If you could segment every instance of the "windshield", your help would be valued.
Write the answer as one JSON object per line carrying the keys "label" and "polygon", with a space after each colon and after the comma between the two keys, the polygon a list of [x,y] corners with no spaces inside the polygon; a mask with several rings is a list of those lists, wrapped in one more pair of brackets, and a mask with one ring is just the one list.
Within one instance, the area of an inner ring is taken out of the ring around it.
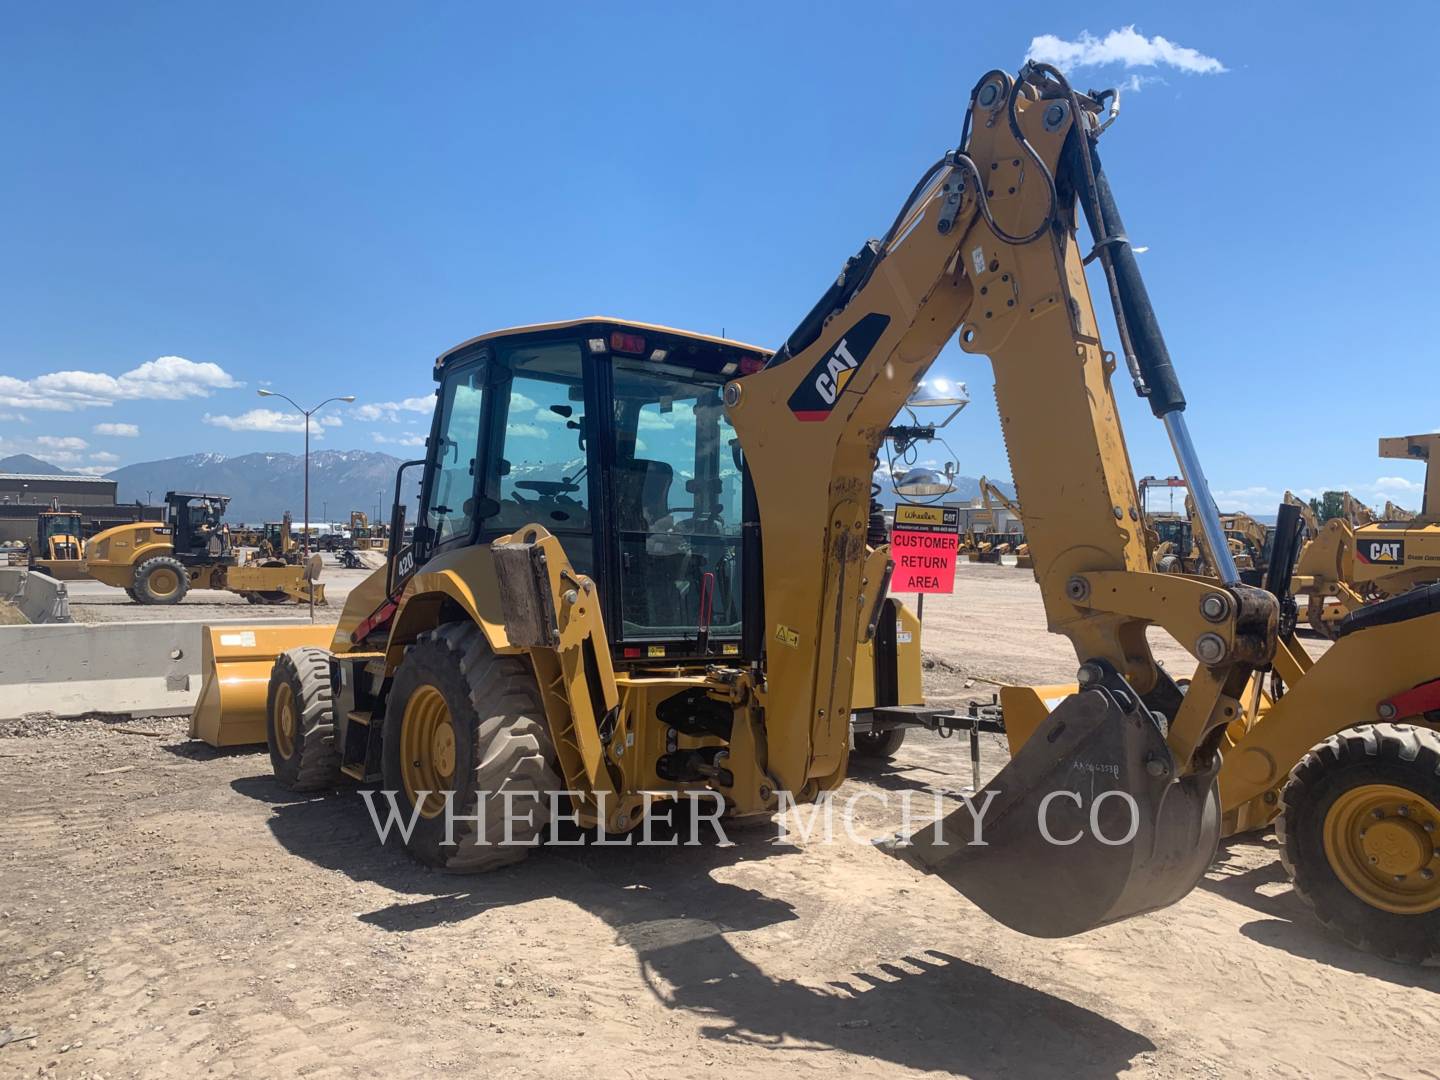
{"label": "windshield", "polygon": [[722,381],[704,379],[692,371],[649,362],[616,360],[613,366],[615,463],[612,488],[620,542],[622,628],[626,639],[694,637],[708,609],[710,632],[717,637],[738,636],[741,626],[740,588],[741,478],[735,433],[725,416],[721,400]]}
{"label": "windshield", "polygon": [[43,534],[46,539],[57,536],[80,536],[80,515],[53,515],[43,518]]}

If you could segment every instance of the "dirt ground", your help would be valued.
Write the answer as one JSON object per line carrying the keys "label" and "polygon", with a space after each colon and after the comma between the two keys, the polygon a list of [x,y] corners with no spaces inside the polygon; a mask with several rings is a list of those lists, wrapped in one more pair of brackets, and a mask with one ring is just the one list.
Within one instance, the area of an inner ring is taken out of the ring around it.
{"label": "dirt ground", "polygon": [[[1068,940],[1026,939],[992,922],[951,890],[865,843],[777,843],[773,829],[752,827],[693,848],[571,846],[542,849],[522,865],[477,879],[431,873],[379,844],[356,792],[297,798],[274,786],[265,752],[220,752],[186,741],[181,721],[22,721],[0,729],[0,1076],[146,1077],[596,1076],[610,1078],[780,1075],[1034,1077],[1435,1077],[1440,1066],[1440,973],[1392,966],[1351,950],[1313,925],[1288,888],[1268,835],[1229,843],[1201,887],[1172,908]],[[1075,662],[1062,641],[1045,636],[1036,588],[1026,571],[963,566],[955,596],[925,605],[931,695],[956,701],[1011,676],[1035,683],[1068,678]],[[901,791],[953,798],[969,781],[966,740],[912,734],[893,765],[856,764],[840,799],[857,797],[862,839],[899,828]],[[987,775],[1004,764],[1002,744],[986,735],[981,756]]]}

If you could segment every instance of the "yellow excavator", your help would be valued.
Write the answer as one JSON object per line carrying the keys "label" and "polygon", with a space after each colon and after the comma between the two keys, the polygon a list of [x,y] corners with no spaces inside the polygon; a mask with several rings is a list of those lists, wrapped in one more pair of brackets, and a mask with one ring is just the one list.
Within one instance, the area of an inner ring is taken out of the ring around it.
{"label": "yellow excavator", "polygon": [[[254,699],[253,670],[267,671],[264,713],[273,771],[283,787],[322,791],[346,777],[381,784],[408,830],[400,842],[423,864],[479,870],[520,860],[557,816],[621,834],[640,827],[652,802],[704,793],[735,817],[765,817],[832,792],[846,777],[857,655],[879,638],[890,553],[867,542],[871,479],[885,431],[947,341],[991,360],[1004,433],[1049,625],[1075,645],[1078,682],[1051,696],[1018,687],[1006,712],[1013,759],[971,804],[897,849],[1009,926],[1032,935],[1065,936],[1174,903],[1206,873],[1223,828],[1255,828],[1277,818],[1295,887],[1326,923],[1379,954],[1412,960],[1440,955],[1440,893],[1431,831],[1440,819],[1440,739],[1428,717],[1440,710],[1439,605],[1433,589],[1358,612],[1328,653],[1311,660],[1279,622],[1288,582],[1241,583],[1185,421],[1185,402],[1097,149],[1119,105],[1114,92],[1076,93],[1053,66],[1029,62],[1017,76],[991,70],[973,87],[958,141],[923,174],[880,240],[865,242],[777,351],[637,322],[594,317],[483,334],[441,354],[433,369],[440,391],[424,459],[402,465],[423,471],[414,537],[353,592],[333,629],[214,627],[195,726],[223,726]],[[1151,572],[1136,489],[1111,383],[1119,364],[1102,345],[1084,268],[1090,255],[1101,265],[1130,382],[1165,426],[1217,562],[1215,580]],[[1164,630],[1196,659],[1183,684],[1153,659],[1146,631]],[[1084,214],[1093,244],[1079,245],[1076,214]]]}
{"label": "yellow excavator", "polygon": [[1303,618],[1312,629],[1330,638],[1345,619],[1368,603],[1402,595],[1419,587],[1440,582],[1440,469],[1435,469],[1434,456],[1440,445],[1440,433],[1379,439],[1379,455],[1383,458],[1425,462],[1426,469],[1422,507],[1418,514],[1409,514],[1387,503],[1385,516],[1380,519],[1346,492],[1342,498],[1342,516],[1327,520],[1312,540],[1302,548],[1295,576],[1295,590],[1308,596]]}
{"label": "yellow excavator", "polygon": [[86,569],[91,577],[113,587],[122,588],[133,602],[156,605],[178,604],[192,587],[233,591],[255,605],[293,602],[325,603],[317,556],[306,566],[289,565],[282,558],[269,558],[254,562],[242,562],[223,519],[229,499],[224,495],[167,491],[165,521],[143,521],[116,526],[94,535],[85,546]]}

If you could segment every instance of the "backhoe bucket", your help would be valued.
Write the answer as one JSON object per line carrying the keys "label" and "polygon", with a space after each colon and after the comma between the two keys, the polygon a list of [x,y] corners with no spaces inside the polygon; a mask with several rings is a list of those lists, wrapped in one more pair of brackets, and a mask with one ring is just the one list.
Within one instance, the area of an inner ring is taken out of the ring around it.
{"label": "backhoe bucket", "polygon": [[1176,780],[1174,763],[1158,723],[1124,682],[1112,674],[1101,687],[1083,690],[1061,702],[988,786],[971,798],[974,814],[966,806],[917,834],[896,853],[944,879],[993,918],[1022,933],[1040,937],[1066,937],[1171,904],[1189,893],[1213,860],[1221,827],[1215,771]]}
{"label": "backhoe bucket", "polygon": [[335,624],[291,625],[278,626],[219,625],[202,627],[202,688],[190,720],[190,737],[200,739],[216,747],[265,744],[268,685],[274,660],[287,649],[311,645],[329,648],[335,632]]}

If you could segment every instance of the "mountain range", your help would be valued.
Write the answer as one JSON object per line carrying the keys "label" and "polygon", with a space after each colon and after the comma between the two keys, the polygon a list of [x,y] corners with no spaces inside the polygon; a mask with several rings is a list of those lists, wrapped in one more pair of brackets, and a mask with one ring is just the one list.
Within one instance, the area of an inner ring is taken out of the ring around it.
{"label": "mountain range", "polygon": [[[254,453],[232,456],[214,453],[202,453],[124,466],[105,475],[118,482],[117,502],[159,502],[168,490],[226,494],[232,498],[225,517],[233,523],[255,523],[278,520],[287,509],[297,524],[303,519],[304,456],[286,453]],[[372,520],[388,521],[397,470],[403,460],[381,452],[358,450],[319,450],[310,455],[310,521],[347,521],[352,510],[364,511]],[[408,470],[403,498],[413,517],[420,469]]]}
{"label": "mountain range", "polygon": [[[169,490],[226,494],[232,497],[226,516],[231,523],[257,523],[277,520],[289,509],[297,525],[302,519],[303,487],[303,455],[284,453],[253,453],[233,456],[215,453],[199,453],[128,465],[105,474],[118,482],[116,501],[158,503]],[[394,492],[395,472],[403,460],[381,452],[358,450],[320,450],[311,453],[310,478],[310,520],[347,522],[351,510],[362,510],[373,519],[387,520]],[[20,454],[0,459],[0,473],[61,474],[66,471],[31,455]],[[979,478],[957,476],[956,489],[944,502],[966,502],[979,497]],[[408,470],[403,495],[408,510],[413,516],[420,469]],[[897,500],[888,489],[879,498],[887,507]],[[1013,486],[998,480],[996,486],[1013,496]],[[526,465],[517,465],[511,478],[525,472]]]}

